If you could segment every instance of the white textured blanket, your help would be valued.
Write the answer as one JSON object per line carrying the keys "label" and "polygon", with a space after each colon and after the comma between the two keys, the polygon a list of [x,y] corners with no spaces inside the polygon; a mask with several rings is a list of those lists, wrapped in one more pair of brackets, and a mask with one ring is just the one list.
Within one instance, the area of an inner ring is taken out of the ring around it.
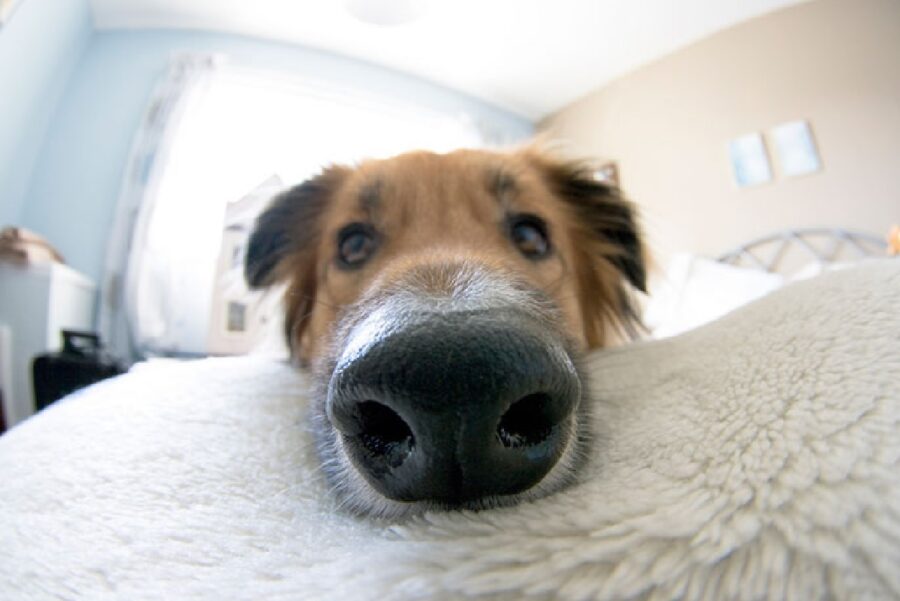
{"label": "white textured blanket", "polygon": [[397,526],[343,515],[324,487],[305,427],[302,377],[286,366],[256,359],[224,359],[146,366],[60,403],[0,438],[0,599],[366,599],[487,597],[501,599],[847,599],[900,598],[900,260],[829,275],[786,288],[719,321],[676,338],[599,353],[590,360],[599,442],[581,485],[531,504],[489,512],[433,514]]}

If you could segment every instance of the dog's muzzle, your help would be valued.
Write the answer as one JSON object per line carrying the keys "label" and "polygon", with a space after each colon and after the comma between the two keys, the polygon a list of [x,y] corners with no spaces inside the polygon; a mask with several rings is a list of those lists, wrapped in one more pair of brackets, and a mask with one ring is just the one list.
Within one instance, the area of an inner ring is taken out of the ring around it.
{"label": "dog's muzzle", "polygon": [[339,433],[346,455],[369,484],[387,498],[403,502],[428,501],[455,506],[486,498],[523,492],[539,483],[559,460],[574,433],[573,418],[582,392],[579,377],[560,337],[524,307],[508,306],[491,307],[463,301],[395,301],[387,302],[356,323],[349,334],[330,381],[326,407],[328,418]]}

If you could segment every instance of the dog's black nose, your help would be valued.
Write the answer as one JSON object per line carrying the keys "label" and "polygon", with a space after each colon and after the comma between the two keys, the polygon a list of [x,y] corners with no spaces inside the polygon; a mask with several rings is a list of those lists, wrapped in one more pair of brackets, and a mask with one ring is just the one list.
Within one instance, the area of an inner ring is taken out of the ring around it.
{"label": "dog's black nose", "polygon": [[355,329],[330,381],[327,411],[349,457],[368,482],[386,497],[400,501],[432,501],[452,505],[525,491],[540,482],[560,458],[574,432],[573,414],[582,392],[576,369],[560,341],[527,318],[511,310],[501,315],[487,310],[432,314],[398,324],[370,317]]}

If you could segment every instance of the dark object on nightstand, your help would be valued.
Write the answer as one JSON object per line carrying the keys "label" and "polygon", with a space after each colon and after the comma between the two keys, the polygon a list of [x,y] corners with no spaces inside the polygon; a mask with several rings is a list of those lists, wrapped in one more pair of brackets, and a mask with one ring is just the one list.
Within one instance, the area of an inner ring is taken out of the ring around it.
{"label": "dark object on nightstand", "polygon": [[35,397],[35,408],[39,411],[55,401],[79,389],[108,378],[121,374],[125,371],[118,362],[103,352],[99,337],[95,333],[62,330],[63,348],[61,352],[39,355],[34,359],[32,372]]}

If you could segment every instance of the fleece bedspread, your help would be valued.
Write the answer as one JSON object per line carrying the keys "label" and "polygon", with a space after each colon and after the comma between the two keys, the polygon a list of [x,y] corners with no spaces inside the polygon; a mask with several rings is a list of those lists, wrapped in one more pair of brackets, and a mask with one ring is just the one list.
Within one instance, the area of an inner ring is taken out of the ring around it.
{"label": "fleece bedspread", "polygon": [[597,441],[579,484],[545,499],[511,508],[479,512],[432,513],[402,522],[379,522],[346,514],[328,491],[309,438],[304,375],[282,362],[252,358],[150,363],[66,399],[0,437],[0,599],[625,599],[900,599],[900,261],[884,261],[789,286],[711,324],[675,337],[596,353],[587,360]]}

